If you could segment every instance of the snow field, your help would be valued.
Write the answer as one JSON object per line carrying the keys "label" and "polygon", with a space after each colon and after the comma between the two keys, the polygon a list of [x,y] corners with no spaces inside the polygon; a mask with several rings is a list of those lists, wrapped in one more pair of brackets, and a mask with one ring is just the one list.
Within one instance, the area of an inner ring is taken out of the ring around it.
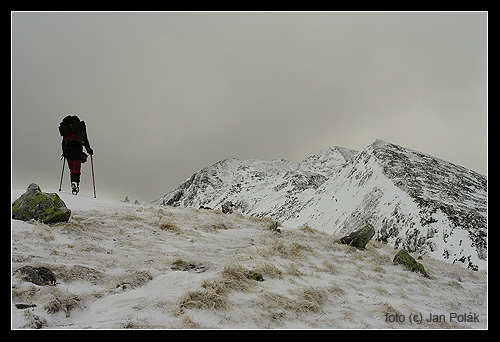
{"label": "snow field", "polygon": [[[82,329],[87,328],[121,329],[208,328],[314,328],[487,328],[487,271],[476,272],[424,256],[421,261],[432,279],[427,279],[391,262],[397,250],[372,240],[364,251],[338,243],[340,238],[306,226],[298,228],[280,227],[281,233],[269,230],[274,221],[264,218],[246,217],[240,214],[225,215],[215,210],[184,209],[143,204],[124,203],[64,193],[58,193],[73,212],[69,222],[48,226],[40,223],[12,220],[12,270],[27,265],[50,268],[57,277],[57,286],[39,286],[23,281],[17,276],[12,276],[12,328]],[[474,313],[479,316],[478,322],[449,321],[450,313]],[[443,315],[448,319],[440,322],[424,322],[431,315]],[[424,321],[419,325],[409,321],[412,314],[422,314]],[[248,276],[254,273],[262,274],[264,281],[256,281]],[[405,318],[404,322],[387,320],[390,314]],[[15,308],[15,304],[37,305],[24,309]],[[21,195],[24,191],[13,191],[13,200]]]}

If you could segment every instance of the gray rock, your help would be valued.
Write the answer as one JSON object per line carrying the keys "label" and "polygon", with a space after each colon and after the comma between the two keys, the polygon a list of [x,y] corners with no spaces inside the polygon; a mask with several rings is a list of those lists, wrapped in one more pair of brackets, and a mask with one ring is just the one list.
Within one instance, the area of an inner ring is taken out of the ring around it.
{"label": "gray rock", "polygon": [[47,268],[43,267],[36,268],[31,266],[24,266],[13,272],[15,273],[19,273],[24,281],[28,281],[40,286],[49,285],[56,285],[56,280],[55,276],[52,271]]}
{"label": "gray rock", "polygon": [[367,223],[365,226],[358,230],[353,232],[347,236],[341,238],[340,241],[343,244],[351,245],[360,249],[364,249],[366,245],[375,234],[375,230],[372,225]]}
{"label": "gray rock", "polygon": [[424,277],[429,278],[431,278],[430,277],[425,270],[424,266],[420,263],[417,262],[406,250],[402,249],[395,256],[393,260],[394,264],[401,264],[413,272],[417,272],[421,273]]}
{"label": "gray rock", "polygon": [[38,185],[32,182],[28,187],[26,192],[12,204],[12,218],[17,220],[28,221],[32,219],[42,222],[46,224],[60,222],[67,222],[69,219],[71,214],[71,210],[67,208],[65,204],[59,196],[55,193],[43,193]]}

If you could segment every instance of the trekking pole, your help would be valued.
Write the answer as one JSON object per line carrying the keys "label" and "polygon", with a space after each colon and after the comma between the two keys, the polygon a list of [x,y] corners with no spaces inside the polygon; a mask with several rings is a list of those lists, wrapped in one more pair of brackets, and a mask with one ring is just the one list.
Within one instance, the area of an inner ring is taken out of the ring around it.
{"label": "trekking pole", "polygon": [[96,198],[96,191],[95,184],[94,171],[93,160],[93,156],[92,154],[90,155],[91,159],[91,164],[92,172],[93,186],[94,194],[94,198]]}
{"label": "trekking pole", "polygon": [[60,183],[59,192],[61,191],[63,179],[64,172],[65,162],[66,158],[65,157],[61,158],[63,159],[63,163],[61,176]]}

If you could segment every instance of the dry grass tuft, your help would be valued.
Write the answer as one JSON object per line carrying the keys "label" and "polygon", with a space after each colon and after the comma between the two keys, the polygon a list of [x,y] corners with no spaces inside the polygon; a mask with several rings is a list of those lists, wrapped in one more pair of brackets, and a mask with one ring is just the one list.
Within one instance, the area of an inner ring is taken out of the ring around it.
{"label": "dry grass tuft", "polygon": [[268,258],[269,256],[278,255],[284,258],[296,260],[301,260],[304,256],[304,252],[313,250],[308,246],[295,241],[284,238],[281,234],[273,234],[267,240],[266,238],[264,245],[256,251],[263,257]]}
{"label": "dry grass tuft", "polygon": [[249,272],[245,267],[238,263],[233,263],[224,267],[219,277],[214,278],[210,280],[206,280],[200,285],[204,288],[208,289],[212,289],[218,293],[226,293],[229,291],[243,291],[248,290],[251,284],[248,278]]}
{"label": "dry grass tuft", "polygon": [[181,229],[174,223],[173,223],[171,219],[165,216],[164,216],[160,218],[157,224],[159,228],[165,231],[167,231],[175,233],[180,233],[181,231]]}
{"label": "dry grass tuft", "polygon": [[228,302],[227,297],[225,293],[218,293],[217,289],[209,288],[199,290],[195,291],[189,291],[184,294],[181,298],[179,302],[179,307],[189,309],[210,309],[219,310],[224,309],[228,307]]}
{"label": "dry grass tuft", "polygon": [[293,291],[297,298],[295,311],[300,312],[319,312],[327,297],[324,290],[318,288],[310,287],[300,288]]}
{"label": "dry grass tuft", "polygon": [[302,313],[315,312],[319,312],[327,297],[326,293],[322,289],[310,287],[299,288],[289,292],[294,296],[291,298],[282,294],[270,292],[264,292],[258,296],[257,301],[263,308],[265,311],[272,312],[278,310],[283,310],[297,314]]}
{"label": "dry grass tuft", "polygon": [[266,277],[282,279],[284,278],[283,271],[281,270],[271,262],[266,261],[263,261],[259,262],[256,268],[257,272],[262,274]]}
{"label": "dry grass tuft", "polygon": [[65,313],[66,317],[69,317],[71,310],[77,308],[81,305],[79,304],[81,299],[76,295],[68,293],[64,294],[60,294],[52,296],[43,307],[47,313],[52,314],[61,311]]}
{"label": "dry grass tuft", "polygon": [[178,303],[180,309],[207,309],[220,310],[228,308],[228,293],[231,291],[245,291],[249,289],[252,284],[248,278],[249,271],[238,263],[233,263],[224,267],[219,276],[214,278],[203,281],[201,285],[202,289],[194,291],[188,291],[182,296]]}
{"label": "dry grass tuft", "polygon": [[224,230],[233,229],[234,227],[231,222],[225,222],[221,220],[217,220],[217,221],[211,223],[207,223],[200,226],[200,230],[208,232],[216,232],[219,230]]}

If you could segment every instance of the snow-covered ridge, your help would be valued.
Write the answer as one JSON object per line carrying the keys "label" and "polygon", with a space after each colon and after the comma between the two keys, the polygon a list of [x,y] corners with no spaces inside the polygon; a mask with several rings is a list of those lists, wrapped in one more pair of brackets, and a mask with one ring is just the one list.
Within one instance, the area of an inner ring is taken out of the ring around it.
{"label": "snow-covered ridge", "polygon": [[334,146],[322,150],[299,163],[282,160],[271,161],[227,159],[205,168],[194,174],[185,182],[153,203],[163,205],[197,208],[203,206],[221,210],[226,213],[236,212],[260,217],[268,216],[289,226],[309,225],[316,229],[335,234],[347,234],[365,222],[371,222],[377,230],[375,238],[396,248],[403,247],[412,252],[417,252],[474,269],[485,269],[487,265],[487,177],[467,169],[420,152],[379,140],[376,140],[359,152]]}

